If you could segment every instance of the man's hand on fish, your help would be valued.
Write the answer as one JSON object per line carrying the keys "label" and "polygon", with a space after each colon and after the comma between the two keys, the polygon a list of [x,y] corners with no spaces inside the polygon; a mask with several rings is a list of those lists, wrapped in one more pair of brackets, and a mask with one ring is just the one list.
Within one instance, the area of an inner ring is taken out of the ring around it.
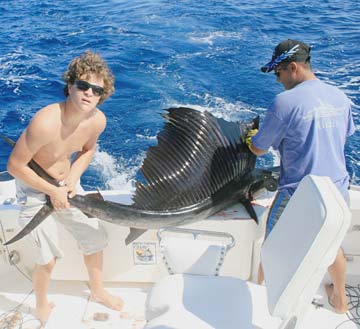
{"label": "man's hand on fish", "polygon": [[77,193],[76,185],[76,181],[74,181],[70,179],[65,179],[64,184],[65,187],[66,185],[68,192],[68,197],[70,198],[74,197]]}
{"label": "man's hand on fish", "polygon": [[65,209],[70,207],[70,205],[68,201],[68,193],[69,191],[67,186],[65,185],[66,186],[54,187],[53,192],[49,195],[51,203],[54,209],[57,210]]}
{"label": "man's hand on fish", "polygon": [[256,135],[258,131],[258,129],[251,129],[246,136],[245,141],[245,142],[249,149],[250,149],[252,143],[251,141],[252,137]]}

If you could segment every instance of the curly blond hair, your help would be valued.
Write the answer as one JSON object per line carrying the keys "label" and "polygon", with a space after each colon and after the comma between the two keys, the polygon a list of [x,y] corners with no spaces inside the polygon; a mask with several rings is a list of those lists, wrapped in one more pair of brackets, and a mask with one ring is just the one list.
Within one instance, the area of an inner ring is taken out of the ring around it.
{"label": "curly blond hair", "polygon": [[64,92],[65,96],[69,96],[68,88],[68,84],[74,84],[76,80],[81,77],[88,76],[91,74],[95,74],[103,79],[104,83],[104,94],[100,97],[99,104],[103,103],[110,95],[114,93],[115,89],[114,84],[115,79],[111,71],[101,56],[88,50],[82,54],[78,57],[74,58],[69,65],[68,69],[63,75],[63,79],[66,84],[64,88]]}

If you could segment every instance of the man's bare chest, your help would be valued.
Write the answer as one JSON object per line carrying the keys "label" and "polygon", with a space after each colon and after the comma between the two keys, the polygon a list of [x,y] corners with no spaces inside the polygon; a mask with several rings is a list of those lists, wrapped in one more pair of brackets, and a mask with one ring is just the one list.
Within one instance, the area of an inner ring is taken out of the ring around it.
{"label": "man's bare chest", "polygon": [[75,153],[82,151],[89,138],[86,134],[76,133],[65,137],[61,136],[54,138],[50,143],[46,145],[40,150],[38,155],[42,157],[48,158],[51,162],[55,162],[59,160],[68,159]]}

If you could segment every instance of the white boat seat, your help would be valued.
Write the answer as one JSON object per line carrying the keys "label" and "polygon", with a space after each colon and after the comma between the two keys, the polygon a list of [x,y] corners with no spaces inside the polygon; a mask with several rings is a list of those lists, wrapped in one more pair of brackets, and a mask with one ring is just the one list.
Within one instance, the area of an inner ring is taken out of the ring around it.
{"label": "white boat seat", "polygon": [[269,313],[266,301],[266,288],[262,286],[236,278],[221,276],[205,276],[186,274],[177,274],[166,277],[156,284],[148,296],[146,307],[146,317],[149,321],[145,327],[147,329],[212,329],[229,329],[278,328],[281,322],[280,318],[272,317]]}
{"label": "white boat seat", "polygon": [[231,277],[195,275],[187,273],[167,276],[155,284],[148,296],[146,304],[147,329],[216,329],[245,329],[249,328],[264,329],[288,329],[301,328],[301,321],[310,305],[313,298],[329,265],[333,262],[350,223],[350,210],[329,177],[306,176],[302,181],[287,206],[275,227],[263,245],[261,256],[266,284],[262,286]]}

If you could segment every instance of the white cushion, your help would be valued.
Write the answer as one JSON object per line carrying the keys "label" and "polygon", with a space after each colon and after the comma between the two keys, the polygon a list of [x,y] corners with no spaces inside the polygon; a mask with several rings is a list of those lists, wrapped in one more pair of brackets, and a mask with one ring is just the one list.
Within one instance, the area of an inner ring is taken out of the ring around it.
{"label": "white cushion", "polygon": [[270,313],[276,316],[284,317],[296,308],[302,306],[298,303],[310,304],[319,285],[328,267],[333,262],[350,223],[350,211],[342,196],[328,177],[307,176],[302,181],[289,202],[278,222],[265,242],[261,251],[262,262],[268,294],[268,302]]}
{"label": "white cushion", "polygon": [[154,285],[148,296],[146,306],[146,318],[148,322],[144,329],[244,329],[263,328],[272,329],[278,328],[281,319],[270,316],[267,308],[265,287],[238,279],[229,277],[200,276],[187,274],[177,274],[166,277]]}

